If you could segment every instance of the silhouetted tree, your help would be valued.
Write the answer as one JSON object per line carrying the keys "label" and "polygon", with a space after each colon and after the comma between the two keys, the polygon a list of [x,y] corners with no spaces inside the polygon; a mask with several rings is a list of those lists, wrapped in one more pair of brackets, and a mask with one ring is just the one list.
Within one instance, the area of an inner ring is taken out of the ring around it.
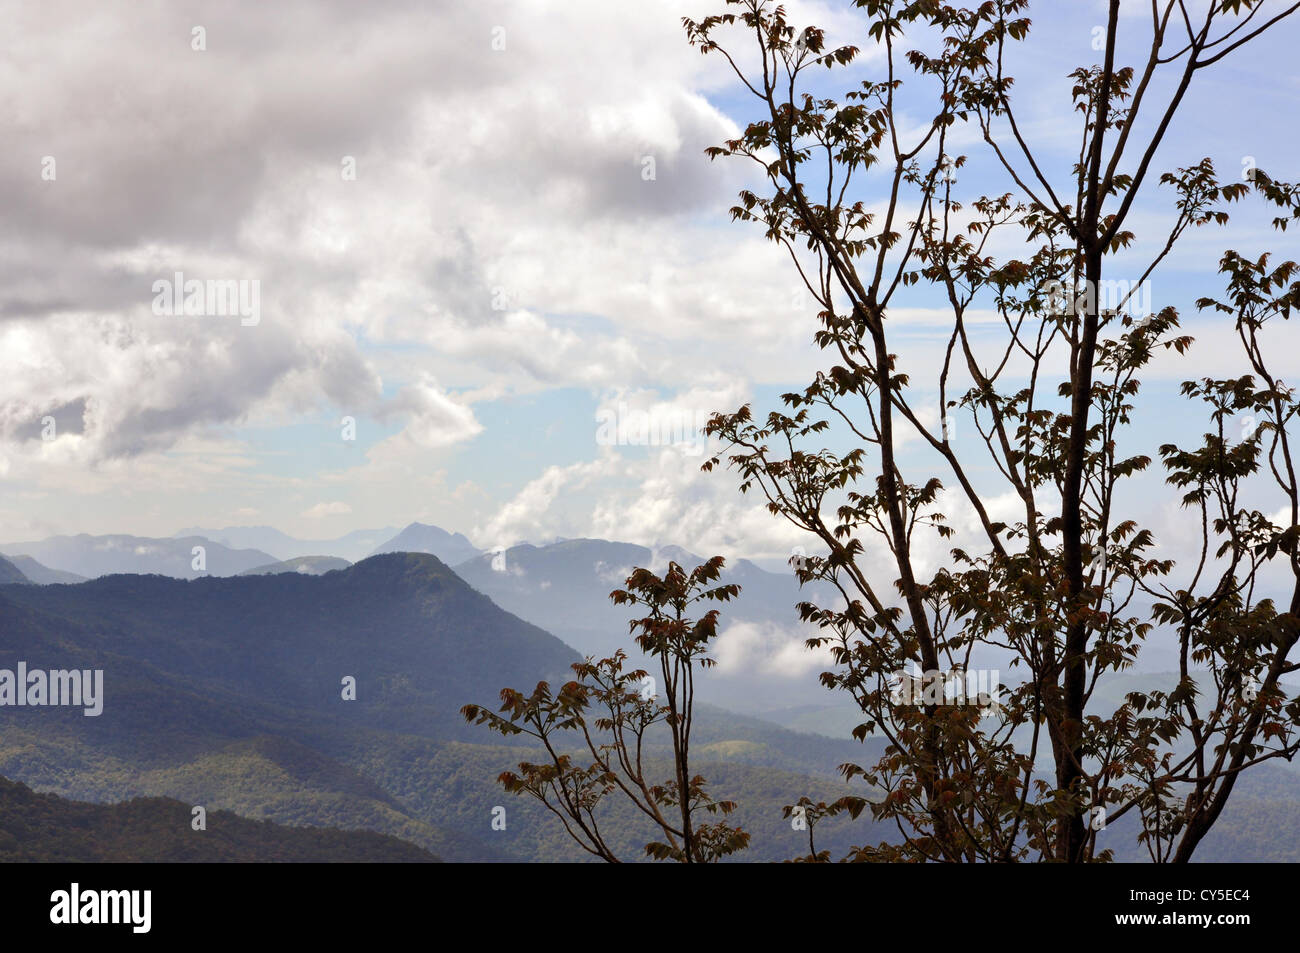
{"label": "silhouetted tree", "polygon": [[[723,14],[683,21],[691,44],[728,62],[760,113],[737,138],[708,151],[754,162],[764,187],[741,192],[732,217],[758,223],[788,254],[819,313],[815,336],[828,365],[763,419],[746,407],[713,417],[708,429],[726,448],[704,466],[727,465],[779,515],[816,538],[824,555],[797,560],[799,579],[832,584],[843,602],[799,607],[837,663],[822,682],[850,694],[864,714],[856,735],[889,742],[876,765],[843,767],[872,790],[839,806],[897,824],[899,841],[860,848],[854,859],[964,861],[1107,859],[1096,838],[1104,822],[1134,812],[1153,860],[1187,861],[1216,820],[1243,769],[1297,753],[1300,702],[1282,689],[1300,629],[1299,497],[1290,434],[1300,404],[1270,366],[1259,332],[1300,304],[1295,263],[1224,253],[1225,295],[1195,302],[1232,320],[1244,353],[1241,377],[1187,381],[1182,393],[1207,407],[1211,429],[1196,447],[1133,448],[1139,373],[1159,350],[1187,351],[1174,305],[1140,309],[1138,295],[1187,229],[1227,222],[1226,204],[1254,195],[1274,208],[1278,230],[1297,218],[1299,191],[1255,169],[1246,181],[1221,183],[1209,158],[1157,177],[1176,197],[1167,222],[1149,246],[1127,228],[1137,197],[1156,180],[1152,162],[1194,79],[1300,8],[1255,0],[1152,0],[1148,16],[1121,20],[1119,0],[1109,0],[1098,63],[1069,73],[1080,144],[1071,172],[1055,175],[1017,118],[1006,61],[1031,32],[1027,0],[991,0],[967,6],[926,0],[855,0],[879,57],[838,101],[822,93],[833,77],[862,58],[857,47],[827,48],[821,28],[796,29],[770,0],[728,0]],[[1121,489],[1158,457],[1198,526],[1202,544],[1188,565],[1155,555],[1156,540]],[[1130,667],[1155,628],[1177,636],[1180,676],[1173,690],[1133,693],[1114,711],[1091,705],[1099,679]],[[942,296],[950,321],[941,360],[932,367],[901,366],[892,314],[913,288]],[[1024,679],[968,704],[953,704],[942,690],[993,650],[1010,654]],[[1006,193],[961,197],[952,132],[960,124],[977,130],[983,157],[1006,178]],[[918,544],[955,535],[942,506],[968,509],[980,531],[940,569],[923,572]],[[1286,605],[1260,596],[1259,570],[1276,558],[1291,576]],[[1135,68],[1117,62],[1121,31],[1146,31],[1146,58]],[[910,437],[933,453],[926,473],[905,474],[898,448]],[[994,235],[1023,243],[1023,257],[999,261],[989,250]],[[901,698],[899,678],[912,665],[930,693]],[[997,340],[974,333],[975,308],[996,314]],[[1015,516],[998,520],[988,502],[999,493],[1015,501]],[[869,563],[873,537],[889,565],[884,581]],[[904,76],[909,74],[910,113],[932,117],[918,125],[903,118]],[[1228,422],[1242,414],[1253,422],[1235,441]],[[1054,769],[1050,776],[1035,769],[1045,747]],[[957,418],[978,437],[955,439]]]}
{"label": "silhouetted tree", "polygon": [[[716,801],[706,792],[706,781],[689,767],[696,671],[714,664],[707,654],[709,642],[717,635],[718,609],[711,609],[695,620],[689,616],[697,602],[730,600],[740,591],[736,584],[716,585],[725,560],[716,557],[688,572],[671,561],[662,579],[646,569],[635,569],[625,582],[627,589],[610,593],[615,604],[644,607],[648,614],[629,623],[638,648],[659,664],[657,679],[644,670],[625,670],[626,654],[621,649],[611,658],[574,663],[575,679],[554,690],[544,680],[529,694],[508,688],[502,690],[500,714],[474,704],[461,709],[468,722],[482,724],[506,736],[529,735],[545,750],[545,760],[520,763],[517,772],[504,772],[498,780],[508,792],[534,797],[560,820],[568,834],[582,849],[608,862],[621,862],[600,828],[599,808],[609,795],[623,796],[662,836],[644,847],[649,857],[689,863],[712,862],[748,846],[750,834],[721,820],[707,820],[703,815],[728,815],[736,807],[732,801]],[[665,727],[671,739],[672,778],[651,782],[647,745],[657,725]]]}

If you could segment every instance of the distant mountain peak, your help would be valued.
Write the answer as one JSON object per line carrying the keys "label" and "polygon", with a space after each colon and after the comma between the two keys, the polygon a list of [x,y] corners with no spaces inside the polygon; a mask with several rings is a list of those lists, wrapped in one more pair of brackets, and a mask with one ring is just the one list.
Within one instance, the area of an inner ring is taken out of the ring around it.
{"label": "distant mountain peak", "polygon": [[450,532],[439,527],[418,522],[411,523],[395,536],[373,550],[372,556],[398,552],[426,553],[436,556],[447,565],[456,565],[480,555],[482,551],[473,545],[468,538],[458,532]]}
{"label": "distant mountain peak", "polygon": [[428,524],[417,521],[412,521],[401,532],[424,533],[440,538],[462,540],[468,543],[468,538],[459,532],[446,530],[433,524]]}

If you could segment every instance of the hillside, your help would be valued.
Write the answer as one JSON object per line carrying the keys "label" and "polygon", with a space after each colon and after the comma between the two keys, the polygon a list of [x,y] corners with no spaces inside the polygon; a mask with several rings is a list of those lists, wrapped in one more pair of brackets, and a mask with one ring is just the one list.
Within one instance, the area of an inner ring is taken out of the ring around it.
{"label": "hillside", "polygon": [[0,557],[0,585],[5,584],[23,584],[31,581],[18,567],[15,563],[3,557]]}
{"label": "hillside", "polygon": [[[448,861],[584,859],[540,805],[503,793],[495,778],[536,753],[464,723],[458,711],[466,703],[492,704],[500,688],[566,678],[577,653],[546,632],[504,611],[432,556],[408,553],[379,556],[321,577],[296,573],[189,580],[137,575],[108,576],[73,586],[0,585],[0,669],[17,666],[103,669],[104,713],[92,718],[70,708],[0,707],[0,774],[43,791],[82,801],[117,802],[160,796],[280,824],[377,831],[419,846]],[[835,771],[844,761],[871,763],[881,744],[801,733],[704,704],[697,711],[693,766],[709,780],[712,793],[739,801],[738,821],[755,835],[747,860],[785,860],[805,849],[780,810],[804,795],[830,800],[850,790]],[[1295,775],[1287,772],[1261,788],[1245,781],[1206,849],[1208,859],[1276,859],[1286,853],[1268,831],[1287,827],[1297,805]],[[818,842],[839,857],[852,845],[895,836],[865,819],[838,819],[824,828]],[[614,803],[606,817],[613,841],[634,856],[646,837],[638,818]],[[666,738],[651,736],[646,757],[666,768]],[[492,829],[493,808],[507,808],[507,830]],[[356,700],[342,698],[343,677],[356,678]],[[1129,838],[1121,824],[1107,834],[1118,846]]]}
{"label": "hillside", "polygon": [[8,561],[18,568],[28,580],[34,583],[43,585],[50,584],[74,584],[86,581],[86,577],[73,573],[49,568],[27,555],[13,555],[8,557]]}
{"label": "hillside", "polygon": [[91,804],[33,792],[29,787],[0,777],[0,863],[31,862],[338,862],[433,863],[439,858],[413,844],[372,832],[286,826],[243,818],[227,811],[208,811],[205,831],[192,830],[192,805],[165,798],[139,798],[111,805]]}
{"label": "hillside", "polygon": [[[0,774],[66,796],[101,802],[161,795],[277,822],[378,830],[421,845],[447,860],[536,859],[543,850],[554,857],[568,845],[544,847],[555,825],[538,807],[503,794],[494,779],[526,753],[488,746],[496,737],[464,723],[458,709],[468,702],[492,703],[502,686],[531,686],[541,679],[567,678],[577,654],[551,635],[503,611],[432,556],[392,553],[325,576],[286,574],[186,581],[157,576],[109,576],[71,587],[0,587],[0,628],[14,636],[0,646],[0,667],[29,663],[105,670],[104,714],[91,719],[68,709],[0,708]],[[762,795],[746,808],[769,821],[806,790],[835,787],[834,766],[864,752],[854,743],[798,734],[719,710],[701,710],[697,731],[701,763],[725,764],[743,786]],[[508,834],[490,829],[491,808],[503,803],[515,820]],[[357,700],[343,701],[340,686],[343,675],[356,677]],[[754,856],[780,860],[787,851],[773,840]],[[769,768],[785,771],[789,784],[770,784]]]}
{"label": "hillside", "polygon": [[[23,642],[29,661],[44,641],[53,657],[65,652],[121,656],[186,681],[187,688],[264,700],[300,712],[347,717],[349,724],[436,735],[463,731],[457,714],[468,686],[564,675],[575,654],[556,638],[500,610],[432,556],[395,554],[369,559],[325,578],[294,573],[182,581],[161,576],[114,575],[73,587],[24,587],[0,591],[0,623],[28,628],[29,640]],[[7,622],[5,602],[40,614],[40,618]],[[356,678],[357,702],[350,709],[340,696],[344,677]],[[103,661],[109,679],[134,677],[118,660]],[[70,626],[81,627],[73,648],[63,637]]]}

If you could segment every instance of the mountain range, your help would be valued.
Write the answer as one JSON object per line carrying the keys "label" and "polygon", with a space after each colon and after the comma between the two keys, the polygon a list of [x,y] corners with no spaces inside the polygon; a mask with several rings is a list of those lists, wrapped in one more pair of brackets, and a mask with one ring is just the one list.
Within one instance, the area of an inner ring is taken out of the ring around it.
{"label": "mountain range", "polygon": [[206,576],[231,576],[246,572],[274,572],[315,571],[326,566],[325,559],[333,560],[324,570],[343,567],[368,556],[394,552],[415,552],[432,554],[452,566],[482,553],[463,535],[416,522],[399,531],[393,528],[357,531],[332,540],[307,540],[294,538],[271,527],[233,527],[217,530],[189,528],[171,537],[143,537],[128,535],[64,535],[38,540],[0,544],[0,553],[9,558],[31,581],[43,584],[77,581],[116,573],[157,574],[190,579]]}
{"label": "mountain range", "polygon": [[[705,558],[674,546],[655,548],[595,539],[572,539],[544,546],[525,544],[479,556],[455,567],[458,574],[502,607],[550,631],[582,653],[606,657],[619,647],[628,648],[627,611],[611,602],[610,591],[623,587],[634,566],[662,572],[670,559],[689,569],[703,562]],[[824,660],[804,648],[803,642],[811,633],[800,624],[795,606],[806,599],[828,603],[837,598],[827,587],[814,584],[801,588],[793,572],[771,573],[744,559],[729,561],[719,582],[739,584],[740,596],[722,605],[720,635],[712,653],[719,665],[703,673],[698,683],[700,697],[720,706],[760,715],[768,710],[826,701],[826,692],[817,681]],[[629,650],[637,664],[647,664],[641,653]]]}
{"label": "mountain range", "polygon": [[80,534],[73,536],[57,536],[37,541],[0,544],[0,553],[11,558],[29,557],[54,570],[91,578],[114,573],[155,573],[181,578],[193,579],[205,576],[229,576],[277,561],[275,557],[256,549],[235,549],[204,537],[151,538],[117,534],[100,536]]}
{"label": "mountain range", "polygon": [[[99,802],[161,796],[276,823],[373,830],[409,841],[447,860],[577,859],[577,854],[541,807],[502,793],[496,775],[535,752],[494,743],[497,737],[465,724],[458,711],[467,702],[492,704],[500,689],[565,678],[577,653],[550,634],[499,608],[432,555],[401,553],[378,556],[322,576],[293,573],[187,580],[145,575],[112,575],[73,586],[0,585],[0,667],[101,669],[104,673],[104,712],[88,719],[80,709],[0,707],[0,775],[62,797]],[[707,707],[698,714],[697,764],[723,795],[741,800],[757,836],[753,859],[780,859],[799,849],[798,836],[781,817],[781,807],[806,794],[833,798],[848,790],[834,767],[864,753],[857,743],[795,733]],[[647,839],[636,818],[613,812],[617,840],[631,851]],[[492,809],[503,804],[510,814],[506,831],[492,830]],[[864,828],[844,824],[842,847]],[[355,679],[355,700],[345,700],[348,679]],[[654,742],[649,757],[663,757],[664,745]]]}
{"label": "mountain range", "polygon": [[[333,540],[300,540],[268,527],[236,527],[168,538],[124,536],[62,536],[34,542],[3,544],[0,549],[30,581],[47,584],[115,573],[159,573],[179,578],[280,573],[320,573],[345,568],[355,559],[392,552],[431,553],[504,608],[552,633],[581,653],[603,656],[626,644],[626,616],[608,598],[636,565],[662,570],[670,559],[690,567],[705,558],[676,546],[649,547],[597,539],[566,539],[543,545],[523,544],[483,553],[466,536],[416,522],[400,530],[361,530]],[[747,559],[732,559],[722,581],[740,585],[740,597],[728,603],[714,652],[717,663],[700,681],[700,699],[792,727],[834,725],[837,735],[844,722],[834,711],[841,700],[827,697],[818,679],[829,658],[806,650],[804,643],[815,632],[798,620],[796,604],[807,599],[822,605],[842,605],[841,594],[822,583],[800,586],[792,570],[770,571]],[[1157,631],[1148,641],[1141,664],[1144,671],[1155,672],[1178,664],[1169,639]],[[1006,671],[1010,660],[994,657],[978,659],[979,666]],[[203,553],[202,569],[195,569],[195,551]],[[239,548],[256,543],[270,548]],[[633,650],[634,662],[645,661]]]}
{"label": "mountain range", "polygon": [[[588,538],[474,554],[454,568],[433,554],[398,551],[349,562],[333,555],[273,559],[266,551],[231,548],[205,537],[177,537],[179,548],[202,538],[220,558],[263,559],[230,575],[112,574],[77,583],[56,560],[75,555],[91,573],[108,565],[89,558],[96,553],[160,559],[122,543],[146,538],[75,536],[43,541],[49,564],[23,553],[0,559],[0,668],[100,669],[104,674],[104,712],[87,718],[80,709],[0,706],[0,779],[0,826],[0,858],[35,859],[30,847],[10,845],[3,832],[51,830],[49,818],[83,817],[86,843],[58,842],[66,856],[187,859],[191,841],[162,839],[152,855],[144,842],[175,825],[187,805],[201,804],[231,830],[231,843],[206,859],[255,859],[253,832],[263,830],[278,859],[429,859],[428,854],[452,861],[583,859],[543,807],[503,793],[495,778],[538,752],[465,724],[458,711],[465,703],[492,704],[501,689],[566,679],[579,656],[629,648],[628,611],[607,598],[635,565],[661,570],[670,558],[690,567],[700,558],[676,547],[648,548]],[[849,740],[856,713],[815,685],[820,665],[799,659],[797,631],[784,622],[807,591],[789,576],[738,559],[722,580],[741,584],[741,598],[722,605],[717,667],[701,677],[693,766],[709,779],[714,795],[739,801],[738,821],[755,835],[747,860],[786,860],[806,847],[780,810],[803,795],[829,801],[850,790],[836,770],[844,762],[872,763],[883,745]],[[1206,860],[1300,860],[1300,784],[1296,771],[1281,765],[1248,774],[1203,851]],[[867,819],[839,817],[818,828],[819,845],[840,854],[853,844],[896,836]],[[615,803],[602,817],[618,850],[635,856],[648,834],[638,817]],[[466,538],[415,523],[397,536],[407,543],[464,553]],[[233,818],[323,830],[319,839],[285,840],[271,827],[241,828]],[[1118,859],[1142,860],[1132,833],[1122,822],[1112,831]],[[668,772],[666,738],[651,737],[648,759]],[[345,841],[338,831],[370,831],[394,840]],[[117,842],[104,832],[115,824],[136,832]],[[506,830],[492,828],[493,811],[506,807]],[[69,801],[40,800],[20,785]],[[727,708],[765,712],[765,721]]]}
{"label": "mountain range", "polygon": [[234,549],[255,549],[272,555],[277,562],[309,554],[320,553],[356,562],[374,553],[376,548],[397,534],[400,530],[395,527],[357,530],[332,539],[308,539],[296,538],[269,526],[243,526],[218,529],[196,527],[185,528],[176,533],[177,537],[197,536],[206,538]]}
{"label": "mountain range", "polygon": [[[606,655],[627,644],[627,615],[611,603],[609,592],[622,586],[634,566],[663,569],[670,558],[691,567],[704,559],[675,545],[655,548],[597,539],[568,539],[545,545],[522,544],[502,551],[483,552],[462,534],[415,522],[400,530],[358,531],[332,541],[296,539],[270,527],[237,527],[215,530],[193,527],[174,538],[77,535],[0,546],[33,583],[70,582],[114,573],[161,574],[179,578],[286,573],[320,573],[348,567],[352,559],[395,552],[419,552],[434,555],[502,607],[551,632],[582,654]],[[773,573],[741,558],[728,564],[723,581],[741,585],[741,596],[728,605],[717,653],[718,665],[700,681],[700,699],[732,709],[762,716],[768,711],[826,702],[817,678],[823,661],[802,648],[809,633],[798,622],[795,604],[806,598],[836,599],[836,595],[813,585],[801,590],[793,572]],[[203,570],[195,569],[195,551],[204,552]],[[356,556],[356,550],[377,540],[372,552]],[[632,650],[636,662],[646,661]]]}

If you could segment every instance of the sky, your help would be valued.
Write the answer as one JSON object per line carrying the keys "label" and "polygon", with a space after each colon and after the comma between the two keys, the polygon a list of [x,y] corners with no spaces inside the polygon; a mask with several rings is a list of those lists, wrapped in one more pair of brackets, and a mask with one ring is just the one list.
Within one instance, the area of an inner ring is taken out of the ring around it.
{"label": "sky", "polygon": [[[709,413],[750,403],[765,413],[825,363],[812,344],[815,316],[783,252],[728,214],[738,189],[755,185],[741,162],[710,162],[703,150],[735,134],[756,112],[723,64],[688,47],[679,18],[716,12],[722,0],[484,0],[480,2],[70,2],[0,3],[7,28],[0,37],[0,204],[0,539],[11,542],[64,533],[171,535],[183,527],[266,524],[312,540],[417,520],[464,533],[482,548],[581,535],[771,559],[788,554],[803,538],[738,490],[734,473],[706,472],[694,430]],[[1161,170],[1211,157],[1227,180],[1254,162],[1278,178],[1300,180],[1296,24],[1287,24],[1199,76],[1157,159]],[[1191,233],[1152,282],[1156,305],[1177,304],[1197,342],[1188,358],[1161,361],[1147,374],[1133,440],[1149,444],[1202,426],[1176,389],[1183,378],[1242,372],[1229,326],[1192,313],[1191,300],[1218,287],[1213,270],[1225,247],[1297,257],[1296,233],[1276,234],[1244,209],[1229,228]],[[1012,62],[1020,120],[1062,182],[1079,136],[1065,74],[1100,57],[1091,43],[1105,6],[1092,0],[1036,2],[1031,37]],[[899,298],[890,316],[903,366],[932,371],[949,321],[935,296],[922,288]],[[792,21],[826,26],[831,40],[864,47],[858,65],[818,81],[831,96],[879,71],[880,57],[849,4],[787,2]],[[247,308],[233,314],[167,314],[178,272],[186,280],[236,281]],[[1171,492],[1154,478],[1133,491],[1159,535],[1176,543],[1190,532]],[[971,160],[957,183],[971,197],[1007,187],[971,128],[953,134]],[[1145,252],[1162,240],[1173,197],[1151,187],[1131,219]],[[650,446],[609,440],[609,421],[650,421]],[[1141,34],[1147,4],[1124,0],[1125,26]],[[1300,351],[1279,338],[1280,373],[1294,376]],[[927,119],[920,97],[904,106],[917,128]]]}

